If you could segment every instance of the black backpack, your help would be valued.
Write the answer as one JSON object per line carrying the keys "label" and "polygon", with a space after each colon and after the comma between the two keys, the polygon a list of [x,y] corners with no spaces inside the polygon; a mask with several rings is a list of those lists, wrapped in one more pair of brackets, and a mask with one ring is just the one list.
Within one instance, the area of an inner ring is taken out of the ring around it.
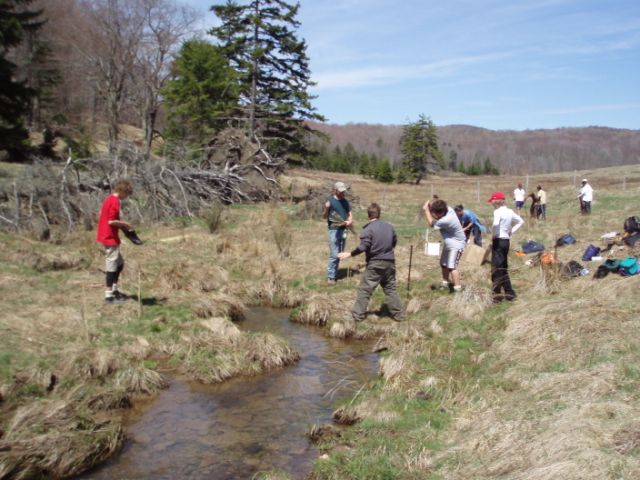
{"label": "black backpack", "polygon": [[632,216],[625,219],[623,227],[625,232],[632,234],[638,232],[640,232],[640,218],[636,216]]}

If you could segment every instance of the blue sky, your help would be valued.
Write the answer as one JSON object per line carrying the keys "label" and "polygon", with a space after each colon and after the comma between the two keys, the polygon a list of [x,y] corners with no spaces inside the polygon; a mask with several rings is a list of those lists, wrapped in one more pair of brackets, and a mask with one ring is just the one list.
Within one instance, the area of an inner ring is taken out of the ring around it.
{"label": "blue sky", "polygon": [[[313,105],[332,123],[343,124],[348,122],[400,124],[415,120],[424,113],[438,125],[465,124],[497,130],[516,130],[597,125],[618,128],[640,129],[640,0],[439,0],[302,0],[298,18],[301,23],[297,36],[307,41],[313,79],[319,84],[311,90],[317,97]],[[196,7],[205,11],[213,2],[190,0]],[[203,16],[207,27],[215,21],[212,13]]]}

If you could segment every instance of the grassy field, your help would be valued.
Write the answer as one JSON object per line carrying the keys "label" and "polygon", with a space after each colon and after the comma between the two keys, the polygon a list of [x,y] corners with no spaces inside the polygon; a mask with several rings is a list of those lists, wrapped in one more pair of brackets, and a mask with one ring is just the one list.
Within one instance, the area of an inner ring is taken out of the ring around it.
{"label": "grassy field", "polygon": [[[281,180],[293,198],[309,187],[327,187],[339,178],[352,186],[356,229],[366,224],[366,206],[374,200],[382,206],[382,218],[394,224],[399,235],[397,258],[399,286],[409,314],[407,323],[398,324],[378,311],[384,299],[378,291],[372,300],[370,317],[359,326],[354,338],[377,337],[385,350],[380,359],[380,376],[335,411],[336,422],[353,425],[319,438],[323,453],[310,476],[315,479],[485,479],[617,479],[640,478],[640,338],[637,295],[640,277],[564,278],[554,269],[525,266],[526,257],[510,256],[511,276],[520,298],[514,303],[492,305],[488,266],[463,268],[464,293],[454,295],[430,290],[440,277],[437,258],[423,256],[425,222],[419,211],[425,200],[436,194],[451,204],[463,203],[489,224],[493,208],[485,201],[495,189],[510,193],[518,181],[528,182],[530,192],[540,182],[548,193],[547,222],[529,220],[512,241],[514,247],[530,237],[551,247],[562,234],[572,233],[579,242],[556,250],[560,261],[578,260],[589,243],[599,245],[602,233],[621,230],[625,217],[640,213],[640,166],[526,178],[498,177],[436,177],[418,185],[383,185],[361,177],[294,170]],[[218,382],[236,375],[255,374],[296,361],[297,355],[281,337],[241,333],[233,324],[251,304],[290,307],[292,321],[315,324],[334,337],[342,337],[364,261],[361,256],[341,263],[343,277],[334,288],[326,285],[327,236],[325,222],[307,214],[318,206],[285,202],[231,207],[224,211],[221,230],[211,235],[204,220],[176,219],[168,224],[137,227],[145,246],[123,245],[127,265],[119,286],[138,299],[121,306],[103,306],[102,258],[91,231],[56,232],[47,244],[16,234],[0,234],[0,336],[0,477],[61,476],[77,473],[112,454],[122,442],[120,412],[140,395],[152,395],[167,384],[163,376],[175,372],[203,382]],[[592,216],[578,215],[577,188],[584,175],[596,190]],[[635,254],[626,247],[614,247],[610,256],[620,258]],[[413,250],[410,292],[407,287],[411,246]],[[351,236],[347,248],[353,248],[358,240]]]}

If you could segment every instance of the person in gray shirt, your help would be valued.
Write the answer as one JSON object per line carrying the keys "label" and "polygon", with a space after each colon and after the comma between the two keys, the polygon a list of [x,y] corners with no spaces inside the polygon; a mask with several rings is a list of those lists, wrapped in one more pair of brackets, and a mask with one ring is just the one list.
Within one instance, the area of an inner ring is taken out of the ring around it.
{"label": "person in gray shirt", "polygon": [[395,321],[405,321],[405,314],[400,297],[397,292],[395,258],[394,251],[397,241],[397,237],[393,226],[380,219],[381,209],[377,203],[372,203],[367,210],[369,221],[365,226],[360,235],[360,245],[350,252],[343,252],[338,254],[339,259],[343,260],[350,257],[365,253],[367,265],[358,288],[356,299],[352,309],[352,317],[355,322],[360,322],[365,319],[369,300],[376,287],[381,285],[385,295],[385,301],[389,311]]}
{"label": "person in gray shirt", "polygon": [[458,292],[462,289],[458,267],[466,242],[466,238],[461,224],[455,212],[444,200],[438,199],[431,201],[427,201],[423,206],[428,225],[440,231],[444,241],[444,246],[440,261],[442,276],[442,287],[451,289],[451,285],[453,285],[452,292]]}

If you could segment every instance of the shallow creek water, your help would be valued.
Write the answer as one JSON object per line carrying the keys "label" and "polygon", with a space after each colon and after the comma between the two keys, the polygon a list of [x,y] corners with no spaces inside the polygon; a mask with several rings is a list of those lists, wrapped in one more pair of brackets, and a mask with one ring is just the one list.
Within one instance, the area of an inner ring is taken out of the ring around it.
{"label": "shallow creek water", "polygon": [[249,479],[256,473],[274,469],[284,470],[296,479],[302,479],[309,472],[318,452],[305,435],[311,424],[329,423],[337,399],[349,397],[365,382],[374,376],[377,369],[377,355],[370,352],[372,343],[364,342],[350,343],[325,337],[320,329],[288,322],[286,310],[251,309],[247,319],[239,323],[241,329],[247,331],[267,331],[284,336],[301,355],[300,361],[294,365],[255,377],[236,378],[219,385],[207,386],[172,378],[169,390],[164,391],[140,413],[132,415],[126,426],[127,440],[121,452],[102,466],[79,478],[88,479],[176,479],[181,478],[214,480]]}

